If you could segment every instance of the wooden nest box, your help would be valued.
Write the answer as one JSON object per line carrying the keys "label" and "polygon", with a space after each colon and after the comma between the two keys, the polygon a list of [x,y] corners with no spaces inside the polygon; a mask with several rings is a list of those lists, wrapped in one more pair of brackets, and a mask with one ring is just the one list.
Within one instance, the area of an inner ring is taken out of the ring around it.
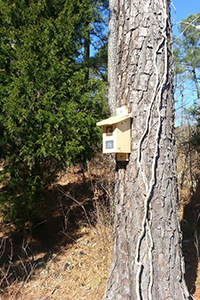
{"label": "wooden nest box", "polygon": [[130,139],[131,133],[130,129],[131,123],[131,115],[129,114],[126,106],[121,106],[123,107],[117,108],[117,116],[111,117],[107,119],[101,121],[97,123],[97,126],[103,126],[103,153],[117,153],[117,160],[120,161],[127,161],[128,159],[129,153],[131,153],[131,137]]}

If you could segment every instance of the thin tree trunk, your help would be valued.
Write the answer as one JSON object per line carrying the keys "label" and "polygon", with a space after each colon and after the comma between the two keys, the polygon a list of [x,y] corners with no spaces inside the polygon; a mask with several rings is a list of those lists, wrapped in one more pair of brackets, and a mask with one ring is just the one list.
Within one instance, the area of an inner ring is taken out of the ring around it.
{"label": "thin tree trunk", "polygon": [[115,214],[114,237],[113,259],[105,296],[105,300],[139,300],[190,299],[184,280],[184,266],[181,249],[181,242],[178,211],[178,200],[175,158],[174,119],[173,81],[171,53],[171,31],[169,13],[170,0],[118,0],[117,10],[118,22],[117,51],[117,95],[115,107],[127,104],[133,118],[131,132],[132,148],[129,162],[118,162],[117,167],[115,193]]}
{"label": "thin tree trunk", "polygon": [[[84,61],[86,65],[88,65],[90,54],[90,34],[88,29],[87,34],[87,35],[84,40]],[[89,80],[89,67],[87,67],[86,74],[86,80]],[[89,26],[89,23],[86,23],[86,26]]]}
{"label": "thin tree trunk", "polygon": [[[181,99],[181,129],[183,129],[183,103],[184,95],[182,85],[180,89]],[[182,131],[181,133],[181,138],[182,136]]]}
{"label": "thin tree trunk", "polygon": [[195,84],[197,94],[198,102],[198,106],[200,106],[200,92],[197,79],[195,68],[194,67],[192,71]]}

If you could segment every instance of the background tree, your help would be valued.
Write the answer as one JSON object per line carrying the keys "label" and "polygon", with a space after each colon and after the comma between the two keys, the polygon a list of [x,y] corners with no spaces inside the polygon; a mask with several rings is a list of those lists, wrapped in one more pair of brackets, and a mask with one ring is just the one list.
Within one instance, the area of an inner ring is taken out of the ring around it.
{"label": "background tree", "polygon": [[179,40],[177,40],[173,51],[173,57],[174,77],[174,82],[175,100],[176,98],[178,103],[179,102],[178,106],[176,110],[176,117],[177,119],[180,118],[180,124],[181,128],[183,125],[183,121],[184,109],[187,105],[188,104],[184,103],[185,95],[185,88],[187,80],[187,76],[185,73],[185,69],[181,63],[179,62],[181,61],[182,49],[179,44]]}
{"label": "background tree", "polygon": [[84,39],[87,34],[89,25],[93,23],[95,18],[98,13],[92,2],[88,0],[80,1],[58,0],[46,1],[42,0],[30,1],[8,1],[0,0],[0,7],[1,35],[0,44],[0,131],[1,135],[0,156],[4,163],[4,167],[1,173],[2,186],[0,200],[5,220],[13,222],[22,228],[26,221],[36,221],[40,217],[43,192],[55,179],[58,173],[71,163],[83,162],[92,157],[99,142],[100,135],[95,126],[98,116],[106,114],[105,85],[100,79],[94,77],[89,79],[86,71],[88,67],[84,62]]}
{"label": "background tree", "polygon": [[[108,21],[107,23],[108,15],[108,0],[96,0],[94,1],[90,1],[90,6],[93,6],[93,19],[91,24],[91,18],[85,21],[85,25],[87,29],[85,33],[84,40],[84,62],[87,67],[87,77],[89,80],[89,75],[95,73],[95,76],[100,76],[103,80],[107,81],[105,75],[107,67],[107,27]],[[95,56],[91,57],[91,52],[95,52]]]}
{"label": "background tree", "polygon": [[126,104],[133,118],[131,131],[132,149],[128,163],[117,163],[115,194],[115,214],[114,237],[113,259],[106,292],[105,299],[190,299],[185,285],[178,212],[178,206],[174,138],[174,115],[173,82],[171,43],[170,0],[154,1],[136,1],[120,0],[116,9],[118,30],[117,41],[117,90],[116,107]]}
{"label": "background tree", "polygon": [[[178,24],[179,33],[180,33],[178,37],[174,37],[173,48],[174,69],[175,81],[175,98],[177,99],[176,110],[177,125],[176,132],[178,163],[182,168],[179,167],[178,170],[180,193],[187,187],[191,192],[192,196],[195,191],[199,178],[199,133],[199,97],[200,93],[199,86],[199,72],[200,34],[199,30],[200,14],[196,15],[190,15],[185,19],[175,24],[176,26]],[[178,121],[180,110],[180,122]]]}
{"label": "background tree", "polygon": [[198,105],[200,106],[200,96],[199,81],[200,59],[200,32],[198,27],[200,20],[200,12],[196,16],[192,14],[185,19],[184,19],[179,23],[178,27],[180,34],[175,40],[174,51],[174,56],[176,64],[175,65],[175,74],[179,74],[181,73],[185,75],[189,82],[186,82],[187,86],[192,82],[192,88],[195,89],[197,100]]}

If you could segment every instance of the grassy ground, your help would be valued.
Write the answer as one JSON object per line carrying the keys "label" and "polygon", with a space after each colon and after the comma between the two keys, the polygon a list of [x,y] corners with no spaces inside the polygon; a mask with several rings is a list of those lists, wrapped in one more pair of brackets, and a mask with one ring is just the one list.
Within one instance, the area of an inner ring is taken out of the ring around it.
{"label": "grassy ground", "polygon": [[[85,182],[84,184],[80,166],[68,169],[66,173],[61,176],[58,181],[49,191],[47,205],[45,209],[45,217],[42,223],[36,225],[31,231],[27,230],[27,236],[23,238],[15,234],[11,239],[2,226],[0,236],[1,240],[0,249],[0,276],[1,292],[0,299],[7,300],[46,300],[50,299],[63,300],[97,300],[103,299],[110,267],[112,252],[112,224],[113,220],[112,209],[113,184],[114,180],[105,167],[106,162],[101,159],[88,165],[88,169],[85,173]],[[188,190],[180,189],[180,220],[183,233],[183,251],[186,269],[186,282],[191,293],[196,300],[200,300],[200,275],[199,254],[198,209],[200,205],[200,190],[197,186],[195,194],[190,194]]]}
{"label": "grassy ground", "polygon": [[80,166],[69,168],[65,174],[60,177],[57,183],[49,191],[48,200],[45,213],[46,217],[42,223],[32,228],[31,233],[27,230],[27,236],[24,238],[14,235],[11,240],[2,226],[1,230],[1,240],[2,242],[0,246],[1,269],[1,292],[0,299],[41,300],[53,299],[72,300],[78,299],[91,300],[102,299],[104,294],[110,266],[112,253],[112,220],[113,222],[112,209],[107,197],[112,198],[113,178],[109,177],[105,168],[105,161],[101,160],[98,164],[94,161],[88,165],[88,169],[85,173],[85,184],[83,178]]}
{"label": "grassy ground", "polygon": [[46,261],[40,260],[39,267],[37,265],[33,265],[34,273],[31,279],[12,284],[7,291],[7,296],[4,295],[3,299],[38,299],[64,299],[68,300],[73,299],[102,299],[104,292],[109,271],[109,267],[111,254],[109,245],[106,249],[100,249],[103,244],[101,240],[97,246],[96,236],[88,229],[79,233],[80,237],[70,246],[61,247],[59,252],[55,253]]}

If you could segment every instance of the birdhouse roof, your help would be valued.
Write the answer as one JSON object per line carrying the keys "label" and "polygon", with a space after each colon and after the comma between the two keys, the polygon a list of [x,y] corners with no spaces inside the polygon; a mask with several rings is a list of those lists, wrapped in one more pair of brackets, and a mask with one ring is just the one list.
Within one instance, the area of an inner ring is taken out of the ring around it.
{"label": "birdhouse roof", "polygon": [[111,117],[101,121],[96,124],[98,127],[101,126],[106,125],[110,125],[118,123],[130,118],[131,118],[130,114],[126,114],[128,115],[120,116],[121,115],[117,116]]}

